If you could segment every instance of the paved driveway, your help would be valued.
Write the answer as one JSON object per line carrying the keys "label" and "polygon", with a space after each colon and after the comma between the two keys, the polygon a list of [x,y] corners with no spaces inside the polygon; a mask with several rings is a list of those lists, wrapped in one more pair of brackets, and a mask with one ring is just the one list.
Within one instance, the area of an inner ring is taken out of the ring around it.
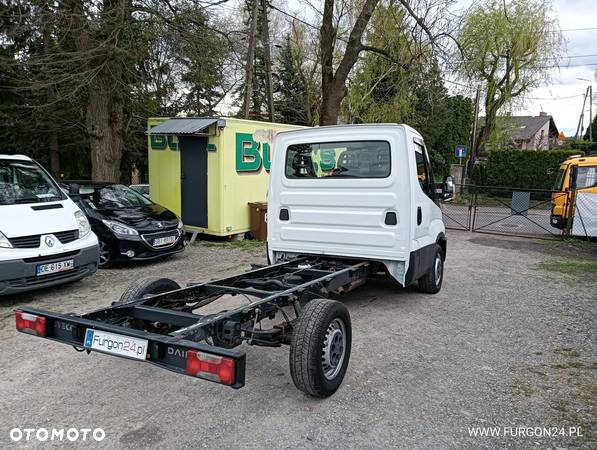
{"label": "paved driveway", "polygon": [[[294,388],[288,370],[288,348],[271,349],[242,346],[247,353],[247,386],[237,391],[139,363],[98,354],[75,353],[70,347],[14,332],[13,307],[23,304],[63,311],[81,312],[105,305],[117,297],[130,281],[143,275],[164,275],[180,282],[206,280],[247,269],[250,262],[263,262],[261,253],[198,244],[181,255],[167,261],[102,271],[93,277],[71,285],[0,300],[0,448],[13,448],[8,432],[14,428],[104,428],[104,441],[73,444],[74,448],[288,448],[292,447],[357,448],[548,448],[560,447],[593,448],[597,445],[595,410],[597,406],[596,277],[587,276],[580,282],[571,276],[542,271],[537,264],[557,258],[552,247],[527,240],[449,231],[447,270],[443,290],[433,297],[411,290],[398,290],[383,281],[372,282],[344,298],[354,322],[352,359],[342,388],[330,399],[312,400]],[[470,437],[472,427],[491,427],[512,434],[519,427],[552,427],[580,427],[583,437],[546,437],[547,429],[542,436]],[[29,442],[33,446],[48,448],[48,443]]]}

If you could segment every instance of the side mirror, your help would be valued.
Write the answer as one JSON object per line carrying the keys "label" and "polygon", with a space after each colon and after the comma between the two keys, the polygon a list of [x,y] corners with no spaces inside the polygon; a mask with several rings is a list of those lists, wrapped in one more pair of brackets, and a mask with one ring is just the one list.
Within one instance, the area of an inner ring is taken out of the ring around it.
{"label": "side mirror", "polygon": [[443,181],[442,186],[441,199],[444,201],[448,201],[453,199],[455,190],[454,187],[454,178],[451,176],[446,176]]}

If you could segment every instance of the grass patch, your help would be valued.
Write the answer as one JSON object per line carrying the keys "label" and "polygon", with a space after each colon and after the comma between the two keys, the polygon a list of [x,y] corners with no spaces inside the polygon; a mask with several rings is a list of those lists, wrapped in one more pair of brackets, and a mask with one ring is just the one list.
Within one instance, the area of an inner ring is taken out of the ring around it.
{"label": "grass patch", "polygon": [[555,249],[576,250],[591,253],[597,254],[597,241],[591,240],[585,240],[577,238],[571,237],[563,237],[560,239],[539,239],[535,241],[547,247],[550,247]]}
{"label": "grass patch", "polygon": [[553,350],[555,351],[553,352],[562,354],[568,357],[574,357],[572,358],[580,357],[580,353],[576,350],[572,348],[566,347],[560,347],[562,348],[557,348]]}
{"label": "grass patch", "polygon": [[234,240],[230,241],[216,242],[202,241],[201,244],[208,247],[227,248],[239,249],[249,251],[261,251],[265,249],[265,241],[251,240]]}
{"label": "grass patch", "polygon": [[578,361],[571,361],[564,364],[560,364],[562,363],[551,365],[552,368],[557,369],[566,369],[575,368],[579,369],[585,367],[583,363]]}
{"label": "grass patch", "polygon": [[564,274],[580,278],[590,276],[594,276],[597,272],[597,261],[591,261],[569,258],[561,258],[556,260],[545,261],[538,264],[537,268],[544,271]]}

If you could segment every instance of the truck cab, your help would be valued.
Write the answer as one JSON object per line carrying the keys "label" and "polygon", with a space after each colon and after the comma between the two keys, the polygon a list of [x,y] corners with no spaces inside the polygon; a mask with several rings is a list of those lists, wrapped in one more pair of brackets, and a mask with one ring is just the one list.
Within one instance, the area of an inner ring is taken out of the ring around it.
{"label": "truck cab", "polygon": [[444,188],[438,191],[434,183],[427,150],[422,135],[408,125],[390,124],[362,125],[332,126],[282,132],[277,134],[268,195],[268,257],[273,264],[304,254],[364,259],[382,263],[389,275],[402,286],[407,286],[433,272],[436,286],[432,291],[440,290],[446,252],[446,236],[439,201],[451,199],[453,192],[453,183],[449,176],[444,181]]}
{"label": "truck cab", "polygon": [[552,194],[551,207],[551,217],[550,222],[552,227],[560,229],[567,228],[570,220],[574,213],[571,207],[569,192],[580,190],[583,192],[593,193],[597,194],[597,156],[586,156],[576,155],[568,158],[559,167]]}

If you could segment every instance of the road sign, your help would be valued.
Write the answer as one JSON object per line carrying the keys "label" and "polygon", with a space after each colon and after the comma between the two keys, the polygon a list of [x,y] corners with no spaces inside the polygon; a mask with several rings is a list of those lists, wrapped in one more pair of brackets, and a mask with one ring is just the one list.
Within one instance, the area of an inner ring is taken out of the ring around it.
{"label": "road sign", "polygon": [[463,158],[467,156],[467,149],[466,145],[457,145],[455,148],[455,156],[459,158]]}

